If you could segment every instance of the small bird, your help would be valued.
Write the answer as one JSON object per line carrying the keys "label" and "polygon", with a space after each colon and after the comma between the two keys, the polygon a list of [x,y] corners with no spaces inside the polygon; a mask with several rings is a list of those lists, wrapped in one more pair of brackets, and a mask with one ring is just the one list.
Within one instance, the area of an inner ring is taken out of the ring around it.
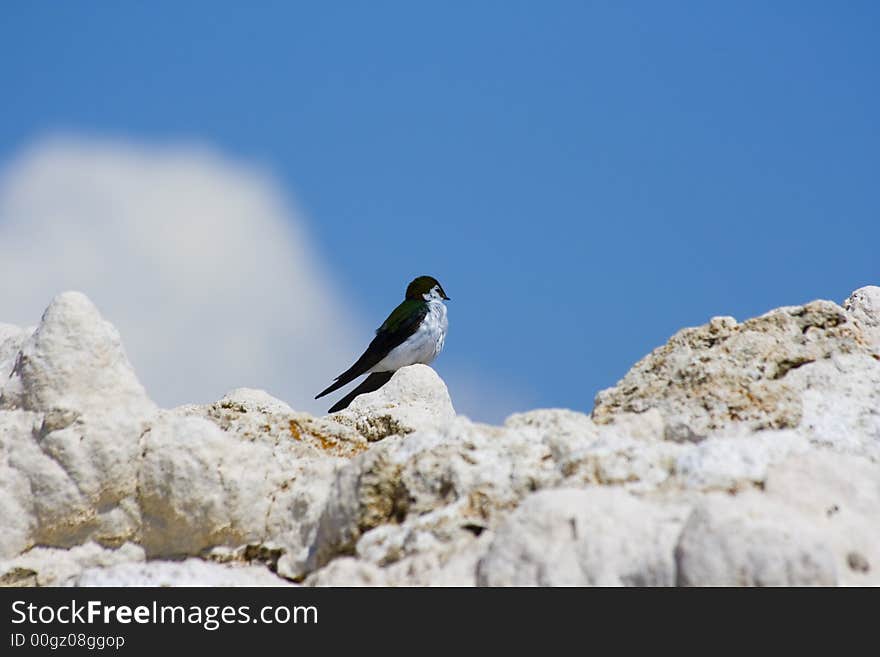
{"label": "small bird", "polygon": [[365,373],[370,372],[370,376],[328,410],[328,414],[346,409],[353,399],[359,395],[377,390],[390,380],[395,371],[403,367],[417,363],[430,364],[443,348],[448,326],[446,305],[442,302],[449,299],[439,282],[431,276],[420,276],[411,281],[406,290],[404,301],[399,304],[380,327],[366,350],[350,368],[337,377],[331,385],[314,398],[320,398],[340,388]]}

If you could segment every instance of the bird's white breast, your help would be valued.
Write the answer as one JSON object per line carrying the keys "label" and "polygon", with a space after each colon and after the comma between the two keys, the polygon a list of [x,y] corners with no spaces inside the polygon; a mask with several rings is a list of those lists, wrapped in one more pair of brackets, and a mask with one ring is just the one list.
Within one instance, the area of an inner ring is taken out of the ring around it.
{"label": "bird's white breast", "polygon": [[446,305],[439,301],[429,301],[427,314],[417,330],[405,341],[387,354],[385,358],[372,368],[372,372],[395,371],[402,367],[418,363],[429,364],[433,361],[443,348],[448,326]]}

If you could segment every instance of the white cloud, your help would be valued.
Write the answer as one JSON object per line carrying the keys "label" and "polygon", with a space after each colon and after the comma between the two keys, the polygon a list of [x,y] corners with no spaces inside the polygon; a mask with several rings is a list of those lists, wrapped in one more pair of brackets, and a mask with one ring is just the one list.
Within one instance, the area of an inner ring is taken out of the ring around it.
{"label": "white cloud", "polygon": [[159,148],[108,140],[54,139],[38,143],[7,164],[0,177],[0,321],[32,326],[53,296],[64,289],[84,291],[120,330],[130,358],[152,397],[162,405],[211,401],[233,387],[248,386],[265,389],[299,409],[323,413],[328,402],[311,400],[356,354],[363,331],[356,330],[329,278],[316,259],[300,218],[265,172],[230,161],[209,149],[194,147]]}

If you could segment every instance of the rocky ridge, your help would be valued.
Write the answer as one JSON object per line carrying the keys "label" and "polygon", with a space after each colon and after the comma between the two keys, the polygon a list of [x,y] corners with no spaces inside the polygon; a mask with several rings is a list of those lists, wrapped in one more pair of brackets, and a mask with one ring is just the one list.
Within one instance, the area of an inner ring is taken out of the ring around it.
{"label": "rocky ridge", "polygon": [[0,583],[11,585],[491,585],[868,585],[880,583],[880,287],[857,289],[841,306],[825,300],[779,309],[740,323],[729,317],[714,318],[704,326],[683,329],[636,364],[617,385],[597,394],[592,414],[547,408],[513,415],[501,426],[487,426],[456,415],[445,384],[429,366],[404,367],[382,390],[358,398],[347,411],[321,418],[302,413],[259,390],[237,389],[213,404],[160,409],[148,398],[126,357],[119,334],[82,293],[67,292],[53,299],[36,329],[0,324]]}

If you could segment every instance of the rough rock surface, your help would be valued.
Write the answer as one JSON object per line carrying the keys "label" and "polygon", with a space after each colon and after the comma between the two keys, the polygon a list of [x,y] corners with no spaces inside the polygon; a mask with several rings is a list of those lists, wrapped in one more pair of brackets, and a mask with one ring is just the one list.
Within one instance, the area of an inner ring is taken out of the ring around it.
{"label": "rough rock surface", "polygon": [[224,587],[247,586],[291,586],[291,582],[278,577],[263,567],[250,565],[227,565],[210,562],[195,558],[190,558],[181,562],[171,561],[128,562],[102,567],[92,567],[65,583],[75,586],[142,586],[146,587],[159,586],[220,586]]}
{"label": "rough rock surface", "polygon": [[843,307],[854,321],[859,324],[866,338],[873,346],[876,352],[880,353],[880,286],[866,286],[855,290],[844,303]]}
{"label": "rough rock surface", "polygon": [[723,317],[681,332],[639,362],[616,386],[598,394],[592,415],[552,408],[515,414],[501,426],[486,426],[456,415],[445,383],[427,366],[404,367],[380,390],[360,397],[343,412],[321,418],[298,412],[260,390],[238,389],[212,404],[160,409],[149,399],[126,358],[119,335],[82,293],[64,293],[53,300],[35,330],[0,324],[0,583],[10,585],[345,585],[859,585],[880,583],[880,288],[865,286],[839,306],[827,300],[778,309],[741,323]]}
{"label": "rough rock surface", "polygon": [[143,549],[131,543],[126,543],[115,549],[104,548],[92,541],[68,549],[36,547],[17,557],[0,562],[0,586],[58,586],[69,585],[85,570],[93,568],[108,568],[118,564],[132,564],[144,562],[145,557]]}
{"label": "rough rock surface", "polygon": [[157,410],[138,381],[126,357],[117,330],[101,318],[93,304],[80,293],[64,293],[51,302],[35,332],[24,340],[15,360],[11,381],[4,389],[0,404],[0,505],[8,524],[0,534],[0,557],[9,557],[35,545],[71,547],[92,539],[113,547],[135,537],[140,521],[136,498],[137,463],[139,458],[139,440]]}
{"label": "rough rock surface", "polygon": [[758,494],[750,492],[734,497],[712,494],[698,503],[684,527],[675,550],[678,585],[760,586],[832,585],[837,583],[834,555],[813,526],[790,513],[790,509],[769,502]]}
{"label": "rough rock surface", "polygon": [[647,586],[670,586],[676,583],[676,569],[673,553],[684,519],[683,508],[642,499],[620,487],[593,487],[586,489],[564,489],[541,491],[530,495],[500,526],[488,551],[478,564],[478,582],[483,585],[544,586],[617,586],[624,585]]}
{"label": "rough rock surface", "polygon": [[845,304],[849,311],[829,301],[816,301],[802,306],[784,307],[738,324],[732,317],[715,317],[705,326],[683,329],[636,364],[616,386],[598,393],[592,417],[599,424],[613,422],[619,413],[640,413],[650,408],[658,409],[672,428],[699,436],[741,424],[750,430],[795,428],[815,442],[848,452],[880,457],[880,357],[876,335],[880,288],[863,288],[855,292]]}
{"label": "rough rock surface", "polygon": [[407,368],[406,376],[394,377],[379,390],[356,397],[347,408],[333,416],[335,420],[353,427],[371,443],[393,435],[405,435],[420,429],[443,426],[455,418],[455,412],[446,385],[433,369],[425,365],[414,365]]}

